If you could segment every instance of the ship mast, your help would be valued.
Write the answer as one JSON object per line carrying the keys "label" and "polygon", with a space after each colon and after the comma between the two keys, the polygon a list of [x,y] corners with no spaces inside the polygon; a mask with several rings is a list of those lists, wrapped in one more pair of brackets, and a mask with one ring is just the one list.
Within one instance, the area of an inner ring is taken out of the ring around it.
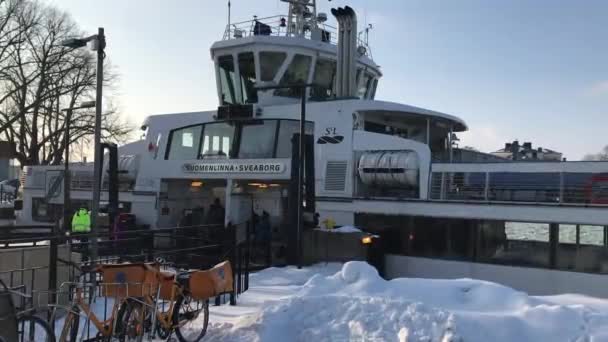
{"label": "ship mast", "polygon": [[288,20],[287,32],[289,36],[304,36],[307,31],[317,27],[317,21],[316,0],[283,0],[281,1],[289,3]]}

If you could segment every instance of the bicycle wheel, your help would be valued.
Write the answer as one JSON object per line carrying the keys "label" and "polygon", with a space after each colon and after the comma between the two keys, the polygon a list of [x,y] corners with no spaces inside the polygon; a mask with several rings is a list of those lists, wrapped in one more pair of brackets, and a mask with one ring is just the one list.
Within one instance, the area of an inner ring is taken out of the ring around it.
{"label": "bicycle wheel", "polygon": [[32,315],[25,315],[18,318],[18,326],[20,338],[19,341],[24,342],[34,341],[55,342],[55,337],[52,332],[50,325],[46,321],[39,317]]}
{"label": "bicycle wheel", "polygon": [[76,305],[66,315],[60,337],[59,342],[74,342],[78,340],[78,334],[80,318],[79,314],[79,309]]}
{"label": "bicycle wheel", "polygon": [[127,300],[120,307],[116,320],[116,327],[114,335],[119,341],[143,341],[144,333],[145,333],[144,324],[145,313],[143,304],[133,300]]}
{"label": "bicycle wheel", "polygon": [[176,335],[181,342],[196,342],[201,340],[206,334],[209,318],[209,311],[208,300],[199,301],[193,300],[189,295],[182,295],[176,300],[173,316],[173,324],[175,328]]}

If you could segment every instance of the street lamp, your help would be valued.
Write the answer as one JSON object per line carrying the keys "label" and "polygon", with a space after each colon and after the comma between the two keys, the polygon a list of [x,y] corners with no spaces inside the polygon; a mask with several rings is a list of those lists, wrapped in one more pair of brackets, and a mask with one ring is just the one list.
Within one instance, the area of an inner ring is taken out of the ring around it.
{"label": "street lamp", "polygon": [[301,269],[302,263],[302,241],[303,219],[303,187],[304,179],[305,129],[307,89],[316,86],[316,84],[296,83],[297,84],[283,85],[275,85],[256,87],[256,90],[287,89],[296,89],[300,91],[301,97],[300,127],[299,146],[299,157],[300,161],[298,165],[298,181],[297,204],[298,202],[296,239],[297,241],[297,267]]}
{"label": "street lamp", "polygon": [[101,182],[101,173],[102,169],[101,160],[102,156],[101,143],[101,121],[102,99],[103,77],[103,61],[105,57],[105,53],[106,41],[104,32],[104,28],[99,27],[97,34],[84,38],[73,38],[62,42],[62,46],[76,49],[86,46],[90,41],[92,45],[91,49],[97,52],[96,101],[95,130],[94,128],[94,174],[93,191],[91,211],[91,245],[90,258],[94,264],[97,258],[97,236],[98,232],[97,221],[99,209]]}
{"label": "street lamp", "polygon": [[65,147],[64,168],[64,200],[63,227],[65,233],[70,231],[71,199],[70,193],[71,185],[71,176],[69,171],[70,135],[70,121],[74,110],[89,108],[92,108],[96,106],[96,101],[86,101],[77,106],[60,110],[66,113],[65,122],[64,143]]}

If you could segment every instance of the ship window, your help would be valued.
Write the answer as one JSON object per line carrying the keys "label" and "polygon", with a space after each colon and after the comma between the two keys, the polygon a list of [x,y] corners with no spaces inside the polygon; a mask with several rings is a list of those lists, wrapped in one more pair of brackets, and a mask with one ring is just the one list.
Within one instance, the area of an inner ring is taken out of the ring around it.
{"label": "ship window", "polygon": [[[292,154],[292,139],[293,135],[300,132],[300,121],[294,120],[282,120],[280,123],[279,133],[278,136],[276,158],[291,158]],[[313,123],[306,122],[305,127],[305,131],[307,135],[312,135],[314,130]]]}
{"label": "ship window", "polygon": [[369,98],[372,99],[376,98],[375,97],[378,83],[378,79],[374,79],[372,87]]}
{"label": "ship window", "polygon": [[313,82],[316,86],[311,89],[311,98],[316,99],[326,99],[332,97],[335,93],[336,62],[332,60],[324,59],[318,59],[316,65],[314,73],[314,77]]}
{"label": "ship window", "polygon": [[366,88],[365,98],[368,99],[372,99],[372,95],[375,78],[371,75],[368,75],[369,77],[367,81]]}
{"label": "ship window", "polygon": [[206,124],[203,132],[204,136],[202,144],[201,154],[201,158],[212,156],[224,156],[229,157],[235,133],[235,126],[224,122]]}
{"label": "ship window", "polygon": [[220,77],[221,93],[222,98],[221,100],[222,104],[232,104],[236,103],[235,88],[235,74],[233,57],[230,55],[225,56],[220,56],[218,59]]}
{"label": "ship window", "polygon": [[268,158],[273,158],[275,136],[276,132],[277,120],[265,120],[263,121],[258,121],[243,123],[241,128],[240,145],[238,157],[243,159]]}
{"label": "ship window", "polygon": [[174,160],[179,160],[196,159],[198,150],[201,133],[202,125],[192,126],[172,131],[169,141],[170,146],[167,159]]}
{"label": "ship window", "polygon": [[[284,74],[280,82],[280,85],[289,85],[305,83],[307,82],[312,58],[304,55],[296,54]],[[276,89],[273,95],[288,97],[299,97],[301,90],[296,88],[286,88],[284,89]]]}
{"label": "ship window", "polygon": [[369,73],[364,73],[363,76],[363,80],[358,81],[358,90],[357,95],[360,99],[364,99],[366,95],[367,91],[371,86],[371,82],[373,78]]}
{"label": "ship window", "polygon": [[280,68],[283,64],[286,58],[286,53],[282,52],[263,52],[265,51],[259,53],[260,59],[260,63],[261,81],[273,81],[276,75]]}
{"label": "ship window", "polygon": [[238,55],[238,59],[240,76],[241,92],[243,99],[242,103],[257,103],[257,90],[255,89],[256,75],[255,68],[254,55],[251,51],[247,53],[242,53]]}

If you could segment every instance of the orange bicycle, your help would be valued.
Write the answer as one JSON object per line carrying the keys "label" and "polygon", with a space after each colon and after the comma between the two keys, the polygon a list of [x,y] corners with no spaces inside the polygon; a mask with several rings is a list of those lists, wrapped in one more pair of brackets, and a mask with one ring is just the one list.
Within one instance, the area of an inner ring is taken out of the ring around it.
{"label": "orange bicycle", "polygon": [[194,342],[199,341],[206,335],[209,319],[209,298],[225,293],[233,291],[233,277],[230,263],[226,261],[208,270],[181,271],[176,273],[155,270],[156,280],[159,285],[156,296],[149,295],[138,299],[128,299],[128,304],[133,310],[119,313],[117,321],[138,321],[139,317],[133,317],[129,315],[136,315],[148,306],[153,314],[146,314],[145,329],[152,334],[153,339],[156,334],[163,339],[168,339],[174,331],[180,342]]}
{"label": "orange bicycle", "polygon": [[[143,325],[144,313],[132,298],[148,296],[158,292],[156,277],[156,272],[152,266],[145,264],[121,264],[117,265],[101,265],[95,269],[102,275],[102,284],[90,284],[80,283],[72,284],[75,288],[72,306],[68,310],[60,336],[59,342],[78,341],[80,318],[84,317],[87,323],[91,322],[97,330],[95,341],[110,341],[112,337],[117,337],[119,341],[143,341],[144,330]],[[99,286],[104,297],[112,298],[113,302],[110,316],[106,319],[100,319],[91,305],[85,290],[87,286]],[[81,341],[88,333],[86,327],[90,324],[85,324],[81,334]],[[124,320],[120,317],[129,319]]]}

